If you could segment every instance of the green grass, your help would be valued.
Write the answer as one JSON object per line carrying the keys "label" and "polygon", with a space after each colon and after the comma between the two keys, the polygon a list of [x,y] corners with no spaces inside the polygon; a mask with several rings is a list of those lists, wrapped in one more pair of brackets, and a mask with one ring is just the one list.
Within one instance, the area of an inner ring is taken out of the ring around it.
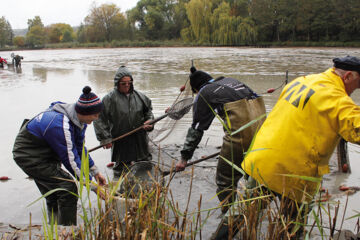
{"label": "green grass", "polygon": [[[67,234],[73,239],[90,240],[100,239],[202,239],[203,229],[209,218],[221,204],[210,209],[202,209],[202,202],[207,200],[199,197],[196,209],[190,211],[189,206],[191,195],[193,176],[193,171],[185,209],[181,210],[169,187],[172,180],[172,176],[163,179],[161,172],[156,172],[149,184],[140,185],[138,192],[134,192],[132,183],[128,175],[122,175],[116,183],[109,180],[109,185],[105,188],[98,188],[97,195],[97,200],[95,205],[90,201],[91,185],[97,185],[89,180],[89,159],[83,150],[82,159],[81,175],[76,183],[78,187],[78,193],[72,193],[79,197],[82,213],[82,221]],[[299,234],[303,235],[305,239],[309,239],[315,228],[322,239],[330,239],[336,231],[341,230],[344,219],[339,222],[335,220],[339,218],[339,203],[322,199],[321,193],[317,194],[318,198],[310,204],[296,203],[294,207],[300,213],[291,217],[285,214],[289,209],[283,198],[273,202],[275,196],[258,186],[250,188],[244,188],[236,191],[237,200],[228,205],[230,210],[223,218],[228,222],[229,231],[239,230],[237,235],[244,239],[296,239]],[[55,219],[51,218],[50,223],[46,222],[48,218],[44,209],[43,232],[44,239],[62,239]],[[243,173],[242,169],[236,167],[231,159],[223,159],[233,166],[233,171],[239,171]],[[292,177],[315,181],[319,180],[303,176],[288,175]],[[123,194],[117,193],[120,185],[128,186]],[[257,121],[253,121],[230,134],[244,130],[244,129]],[[34,202],[39,200],[56,191],[61,191],[65,189],[55,189]],[[106,195],[105,200],[100,199],[99,191],[103,191]],[[228,119],[224,119],[224,127],[229,132]],[[358,213],[352,217],[359,218]],[[200,215],[205,212],[205,218]]]}

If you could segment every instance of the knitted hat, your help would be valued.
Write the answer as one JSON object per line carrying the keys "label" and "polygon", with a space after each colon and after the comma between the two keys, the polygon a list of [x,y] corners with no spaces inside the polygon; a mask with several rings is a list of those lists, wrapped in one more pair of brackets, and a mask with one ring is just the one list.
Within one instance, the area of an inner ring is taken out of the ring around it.
{"label": "knitted hat", "polygon": [[201,87],[205,84],[210,80],[214,78],[213,77],[207,73],[202,71],[196,70],[196,68],[192,66],[190,69],[191,75],[190,73],[189,79],[190,77],[190,83],[193,92],[199,91]]}
{"label": "knitted hat", "polygon": [[350,71],[356,71],[360,73],[360,59],[352,56],[345,56],[347,57],[339,58],[334,58],[333,60],[335,69],[336,68],[337,68]]}
{"label": "knitted hat", "polygon": [[91,92],[91,88],[89,86],[85,86],[82,91],[84,91],[83,92],[77,102],[76,101],[75,109],[78,114],[85,115],[89,115],[96,114],[101,112],[103,108],[103,104],[101,100],[99,99],[97,95]]}

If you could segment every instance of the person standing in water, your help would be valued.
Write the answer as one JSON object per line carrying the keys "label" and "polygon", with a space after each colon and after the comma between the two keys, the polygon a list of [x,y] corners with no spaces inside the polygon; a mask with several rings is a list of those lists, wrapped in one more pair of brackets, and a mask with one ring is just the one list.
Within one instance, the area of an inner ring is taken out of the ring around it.
{"label": "person standing in water", "polygon": [[[26,119],[23,123],[14,143],[13,152],[14,159],[18,166],[29,176],[33,178],[42,195],[57,188],[62,188],[67,191],[57,191],[47,196],[46,201],[48,213],[48,217],[54,216],[59,225],[77,225],[77,204],[78,198],[71,193],[77,193],[77,187],[73,180],[72,175],[77,178],[81,177],[82,152],[88,153],[84,143],[87,124],[91,124],[98,116],[103,107],[101,100],[92,92],[90,87],[86,86],[77,102],[73,104],[68,104],[60,102],[53,102],[48,109],[40,113],[30,120]],[[98,170],[91,157],[89,156],[90,179],[95,178],[98,184],[102,186],[106,184],[106,180]],[[61,169],[62,164],[71,174]]]}

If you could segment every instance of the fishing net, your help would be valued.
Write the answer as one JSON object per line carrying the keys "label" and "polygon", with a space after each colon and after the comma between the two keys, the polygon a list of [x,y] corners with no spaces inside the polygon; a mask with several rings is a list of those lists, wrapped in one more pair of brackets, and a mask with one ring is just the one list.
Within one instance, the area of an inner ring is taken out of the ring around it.
{"label": "fishing net", "polygon": [[189,112],[193,104],[193,98],[191,97],[187,98],[185,98],[177,102],[171,106],[167,112],[168,115],[171,119],[176,120],[180,120],[185,114]]}
{"label": "fishing net", "polygon": [[124,193],[128,194],[128,197],[134,197],[136,198],[141,190],[148,190],[154,187],[154,182],[157,182],[163,184],[163,180],[161,172],[157,165],[151,162],[147,161],[139,161],[141,162],[136,162],[132,164],[129,168],[129,170],[124,179],[119,186],[118,193]]}
{"label": "fishing net", "polygon": [[[181,124],[186,124],[180,119],[183,119],[184,115],[188,113],[191,109],[193,104],[193,96],[190,85],[188,79],[185,84],[185,89],[179,93],[175,100],[168,110],[169,117],[163,120],[156,124],[154,130],[149,133],[149,137],[152,143],[156,145],[162,143],[166,143],[170,136],[178,129]],[[184,139],[184,136],[179,135],[185,135],[178,132],[174,135],[179,141],[179,137],[180,138]]]}

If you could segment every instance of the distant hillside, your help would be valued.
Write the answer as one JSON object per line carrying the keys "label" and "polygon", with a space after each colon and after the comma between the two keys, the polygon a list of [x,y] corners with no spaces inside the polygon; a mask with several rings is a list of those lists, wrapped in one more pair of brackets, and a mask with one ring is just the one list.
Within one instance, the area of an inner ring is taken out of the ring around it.
{"label": "distant hillside", "polygon": [[15,36],[25,36],[27,32],[27,29],[13,29],[14,35]]}

